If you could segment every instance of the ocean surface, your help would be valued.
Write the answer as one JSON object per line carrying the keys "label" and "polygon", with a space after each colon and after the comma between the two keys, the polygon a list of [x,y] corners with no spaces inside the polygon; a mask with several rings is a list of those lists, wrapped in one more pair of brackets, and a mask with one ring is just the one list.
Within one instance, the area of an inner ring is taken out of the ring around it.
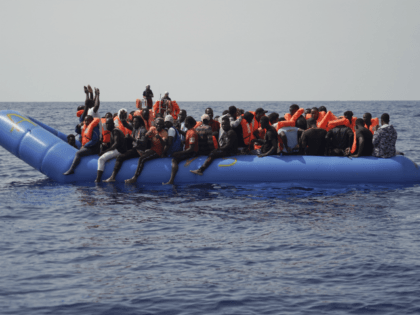
{"label": "ocean surface", "polygon": [[[0,147],[0,314],[284,314],[420,314],[420,185],[395,185],[385,182],[381,185],[340,185],[312,186],[299,183],[265,184],[263,177],[260,185],[209,185],[128,187],[123,184],[100,184],[66,185],[55,183]],[[420,101],[339,101],[335,102],[294,102],[305,108],[324,105],[338,115],[351,109],[358,118],[368,111],[376,118],[386,111],[398,133],[397,149],[415,162],[420,163]],[[84,102],[58,103],[0,103],[0,110],[12,109],[31,116],[65,133],[73,133],[78,120],[75,115],[77,106]],[[198,119],[207,107],[213,107],[216,116],[233,104],[248,111],[259,107],[284,114],[293,102],[179,102],[181,108]],[[135,110],[135,102],[101,102],[100,113],[116,112],[121,108]]]}

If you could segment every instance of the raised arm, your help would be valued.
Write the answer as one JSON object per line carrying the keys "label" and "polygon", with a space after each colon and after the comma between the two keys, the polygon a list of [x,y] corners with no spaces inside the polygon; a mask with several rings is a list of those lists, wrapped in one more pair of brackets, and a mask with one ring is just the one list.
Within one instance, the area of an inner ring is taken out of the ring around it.
{"label": "raised arm", "polygon": [[97,88],[95,88],[95,101],[93,110],[96,114],[98,110],[100,105],[99,94],[100,96],[100,90]]}

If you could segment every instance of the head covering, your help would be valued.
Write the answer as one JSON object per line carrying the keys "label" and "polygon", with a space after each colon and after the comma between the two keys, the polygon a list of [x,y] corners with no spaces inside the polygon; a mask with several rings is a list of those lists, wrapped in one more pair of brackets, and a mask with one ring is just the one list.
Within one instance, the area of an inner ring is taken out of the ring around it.
{"label": "head covering", "polygon": [[203,114],[201,117],[201,121],[204,121],[205,119],[209,121],[210,121],[210,118],[208,114]]}
{"label": "head covering", "polygon": [[164,95],[169,95],[169,92],[165,91]]}
{"label": "head covering", "polygon": [[174,119],[173,119],[172,115],[167,115],[164,120],[165,122],[168,121],[172,123],[174,123]]}
{"label": "head covering", "polygon": [[150,87],[150,85],[146,85],[146,89],[148,87]]}
{"label": "head covering", "polygon": [[268,112],[269,111],[267,111],[262,108],[257,108],[255,112],[257,114],[264,114]]}
{"label": "head covering", "polygon": [[121,115],[122,111],[125,111],[127,114],[127,110],[124,108],[123,108],[119,110],[118,113],[118,118],[121,119]]}

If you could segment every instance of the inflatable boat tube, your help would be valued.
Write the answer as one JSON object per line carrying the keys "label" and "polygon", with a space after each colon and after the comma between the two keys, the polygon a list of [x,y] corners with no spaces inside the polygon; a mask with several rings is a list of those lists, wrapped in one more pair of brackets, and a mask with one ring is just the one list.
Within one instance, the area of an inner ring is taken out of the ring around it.
{"label": "inflatable boat tube", "polygon": [[[239,183],[243,184],[271,182],[317,182],[353,184],[368,183],[420,183],[420,171],[417,165],[409,159],[403,156],[398,156],[386,159],[371,157],[361,158],[298,156],[272,156],[261,158],[254,156],[235,156],[224,159],[216,159],[201,177],[189,171],[198,169],[206,158],[205,156],[181,162],[175,180],[175,184],[216,183]],[[60,183],[83,182],[92,182],[96,179],[98,156],[90,156],[82,158],[81,162],[76,169],[75,174],[67,176],[62,175],[70,166],[76,153],[76,149],[67,144],[62,134],[49,127],[15,111],[3,110],[0,114],[0,144],[7,150],[50,178]],[[171,169],[171,158],[164,158],[146,162],[144,169],[138,180],[138,184],[160,184],[169,180]],[[137,167],[137,159],[132,159],[124,162],[116,180],[121,181],[132,177]],[[107,162],[103,177],[105,179],[111,175],[116,159]]]}

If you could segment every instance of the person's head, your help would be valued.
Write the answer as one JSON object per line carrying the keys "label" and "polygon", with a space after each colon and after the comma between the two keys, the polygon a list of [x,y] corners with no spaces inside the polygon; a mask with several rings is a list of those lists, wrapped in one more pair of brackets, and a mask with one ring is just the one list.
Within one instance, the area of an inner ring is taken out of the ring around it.
{"label": "person's head", "polygon": [[74,146],[76,142],[75,142],[76,140],[74,135],[73,134],[69,134],[67,137],[68,144],[71,144],[69,145]]}
{"label": "person's head", "polygon": [[327,110],[325,106],[321,106],[318,108],[319,112],[323,112],[327,113]]}
{"label": "person's head", "polygon": [[196,121],[193,117],[189,116],[188,115],[185,119],[185,127],[188,129],[192,129],[196,125]]}
{"label": "person's head", "polygon": [[313,119],[318,120],[319,116],[319,113],[318,108],[314,107],[311,110],[311,115]]}
{"label": "person's head", "polygon": [[108,118],[105,123],[106,127],[106,130],[111,131],[113,130],[115,126],[114,121],[112,118]]}
{"label": "person's head", "polygon": [[104,118],[108,119],[106,118],[112,118],[113,116],[113,114],[111,112],[107,112],[104,117]]}
{"label": "person's head", "polygon": [[118,115],[119,119],[122,120],[126,120],[127,118],[127,110],[123,108],[119,110]]}
{"label": "person's head", "polygon": [[229,113],[231,117],[236,118],[237,112],[237,108],[234,106],[230,106],[229,109]]}
{"label": "person's head", "polygon": [[289,107],[289,111],[292,116],[298,109],[299,111],[299,105],[295,104],[293,104]]}
{"label": "person's head", "polygon": [[77,107],[77,111],[84,110],[85,105],[84,107],[84,105],[81,105]]}
{"label": "person's head", "polygon": [[343,116],[347,119],[348,119],[351,125],[352,122],[353,112],[351,111],[346,111]]}
{"label": "person's head", "polygon": [[249,112],[245,112],[243,118],[244,119],[250,124],[253,120],[254,116],[253,114]]}
{"label": "person's head", "polygon": [[88,99],[87,101],[86,99],[86,103],[88,107],[89,108],[95,107],[94,106],[94,100],[92,99]]}
{"label": "person's head", "polygon": [[287,120],[283,117],[281,117],[277,120],[280,121],[278,122],[285,121]]}
{"label": "person's head", "polygon": [[317,123],[315,119],[313,118],[311,118],[307,120],[307,124],[309,128],[315,128],[317,127]]}
{"label": "person's head", "polygon": [[306,119],[302,118],[298,118],[300,119],[297,119],[295,126],[300,129],[305,130],[308,128]]}
{"label": "person's head", "polygon": [[139,116],[134,116],[133,119],[133,125],[134,129],[137,129],[141,127],[141,126],[145,126],[144,123],[143,119]]}
{"label": "person's head", "polygon": [[149,90],[150,89],[150,85],[146,85],[146,90]]}
{"label": "person's head", "polygon": [[364,123],[369,126],[371,125],[371,121],[372,115],[369,113],[365,113],[363,116]]}
{"label": "person's head", "polygon": [[164,96],[167,97],[169,96],[169,92],[165,91]]}
{"label": "person's head", "polygon": [[164,127],[165,123],[164,125],[164,121],[163,118],[159,117],[155,119],[155,126],[157,130],[158,131],[160,132]]}
{"label": "person's head", "polygon": [[365,127],[364,126],[364,120],[360,118],[356,119],[355,123],[355,127],[356,129],[361,128]]}
{"label": "person's head", "polygon": [[222,118],[222,122],[221,125],[222,129],[226,132],[230,130],[231,129],[229,117],[225,116]]}
{"label": "person's head", "polygon": [[381,115],[381,125],[389,124],[390,118],[389,114],[387,113],[385,113]]}
{"label": "person's head", "polygon": [[262,116],[260,120],[261,126],[261,128],[266,129],[270,127],[270,122],[268,117],[266,116]]}
{"label": "person's head", "polygon": [[187,114],[186,110],[182,109],[181,109],[178,115],[178,119],[180,122],[184,122],[187,115]]}
{"label": "person's head", "polygon": [[173,127],[174,120],[172,116],[173,115],[167,115],[164,120],[165,129],[166,128],[170,129],[168,128]]}
{"label": "person's head", "polygon": [[87,127],[93,120],[93,117],[89,115],[86,115],[85,120],[84,118],[84,123]]}
{"label": "person's head", "polygon": [[278,122],[279,118],[279,114],[274,112],[272,113],[270,113],[270,115],[268,117],[271,124],[273,124],[277,122]]}
{"label": "person's head", "polygon": [[237,108],[237,116],[239,116],[243,115],[245,111],[242,109]]}
{"label": "person's head", "polygon": [[134,116],[135,111],[134,111],[130,112],[130,114],[128,116],[128,121],[131,122],[132,122],[132,120]]}
{"label": "person's head", "polygon": [[149,110],[147,109],[143,109],[141,113],[142,117],[146,120],[150,119],[149,118]]}
{"label": "person's head", "polygon": [[162,118],[163,120],[163,117],[161,113],[157,113],[155,116],[155,120],[157,118]]}
{"label": "person's head", "polygon": [[206,108],[205,113],[205,114],[209,115],[210,119],[210,121],[213,120],[214,115],[213,110],[212,108]]}
{"label": "person's head", "polygon": [[118,113],[114,113],[113,115],[113,119],[114,118],[118,116]]}
{"label": "person's head", "polygon": [[255,119],[258,121],[260,121],[261,117],[263,117],[267,111],[262,108],[257,108],[255,112]]}
{"label": "person's head", "polygon": [[308,108],[305,110],[305,114],[311,114],[311,110],[313,110],[311,108]]}
{"label": "person's head", "polygon": [[225,115],[229,114],[229,112],[230,111],[226,110],[222,112],[222,116]]}
{"label": "person's head", "polygon": [[209,115],[205,114],[204,113],[201,117],[201,120],[204,125],[208,125],[210,121],[210,119]]}

